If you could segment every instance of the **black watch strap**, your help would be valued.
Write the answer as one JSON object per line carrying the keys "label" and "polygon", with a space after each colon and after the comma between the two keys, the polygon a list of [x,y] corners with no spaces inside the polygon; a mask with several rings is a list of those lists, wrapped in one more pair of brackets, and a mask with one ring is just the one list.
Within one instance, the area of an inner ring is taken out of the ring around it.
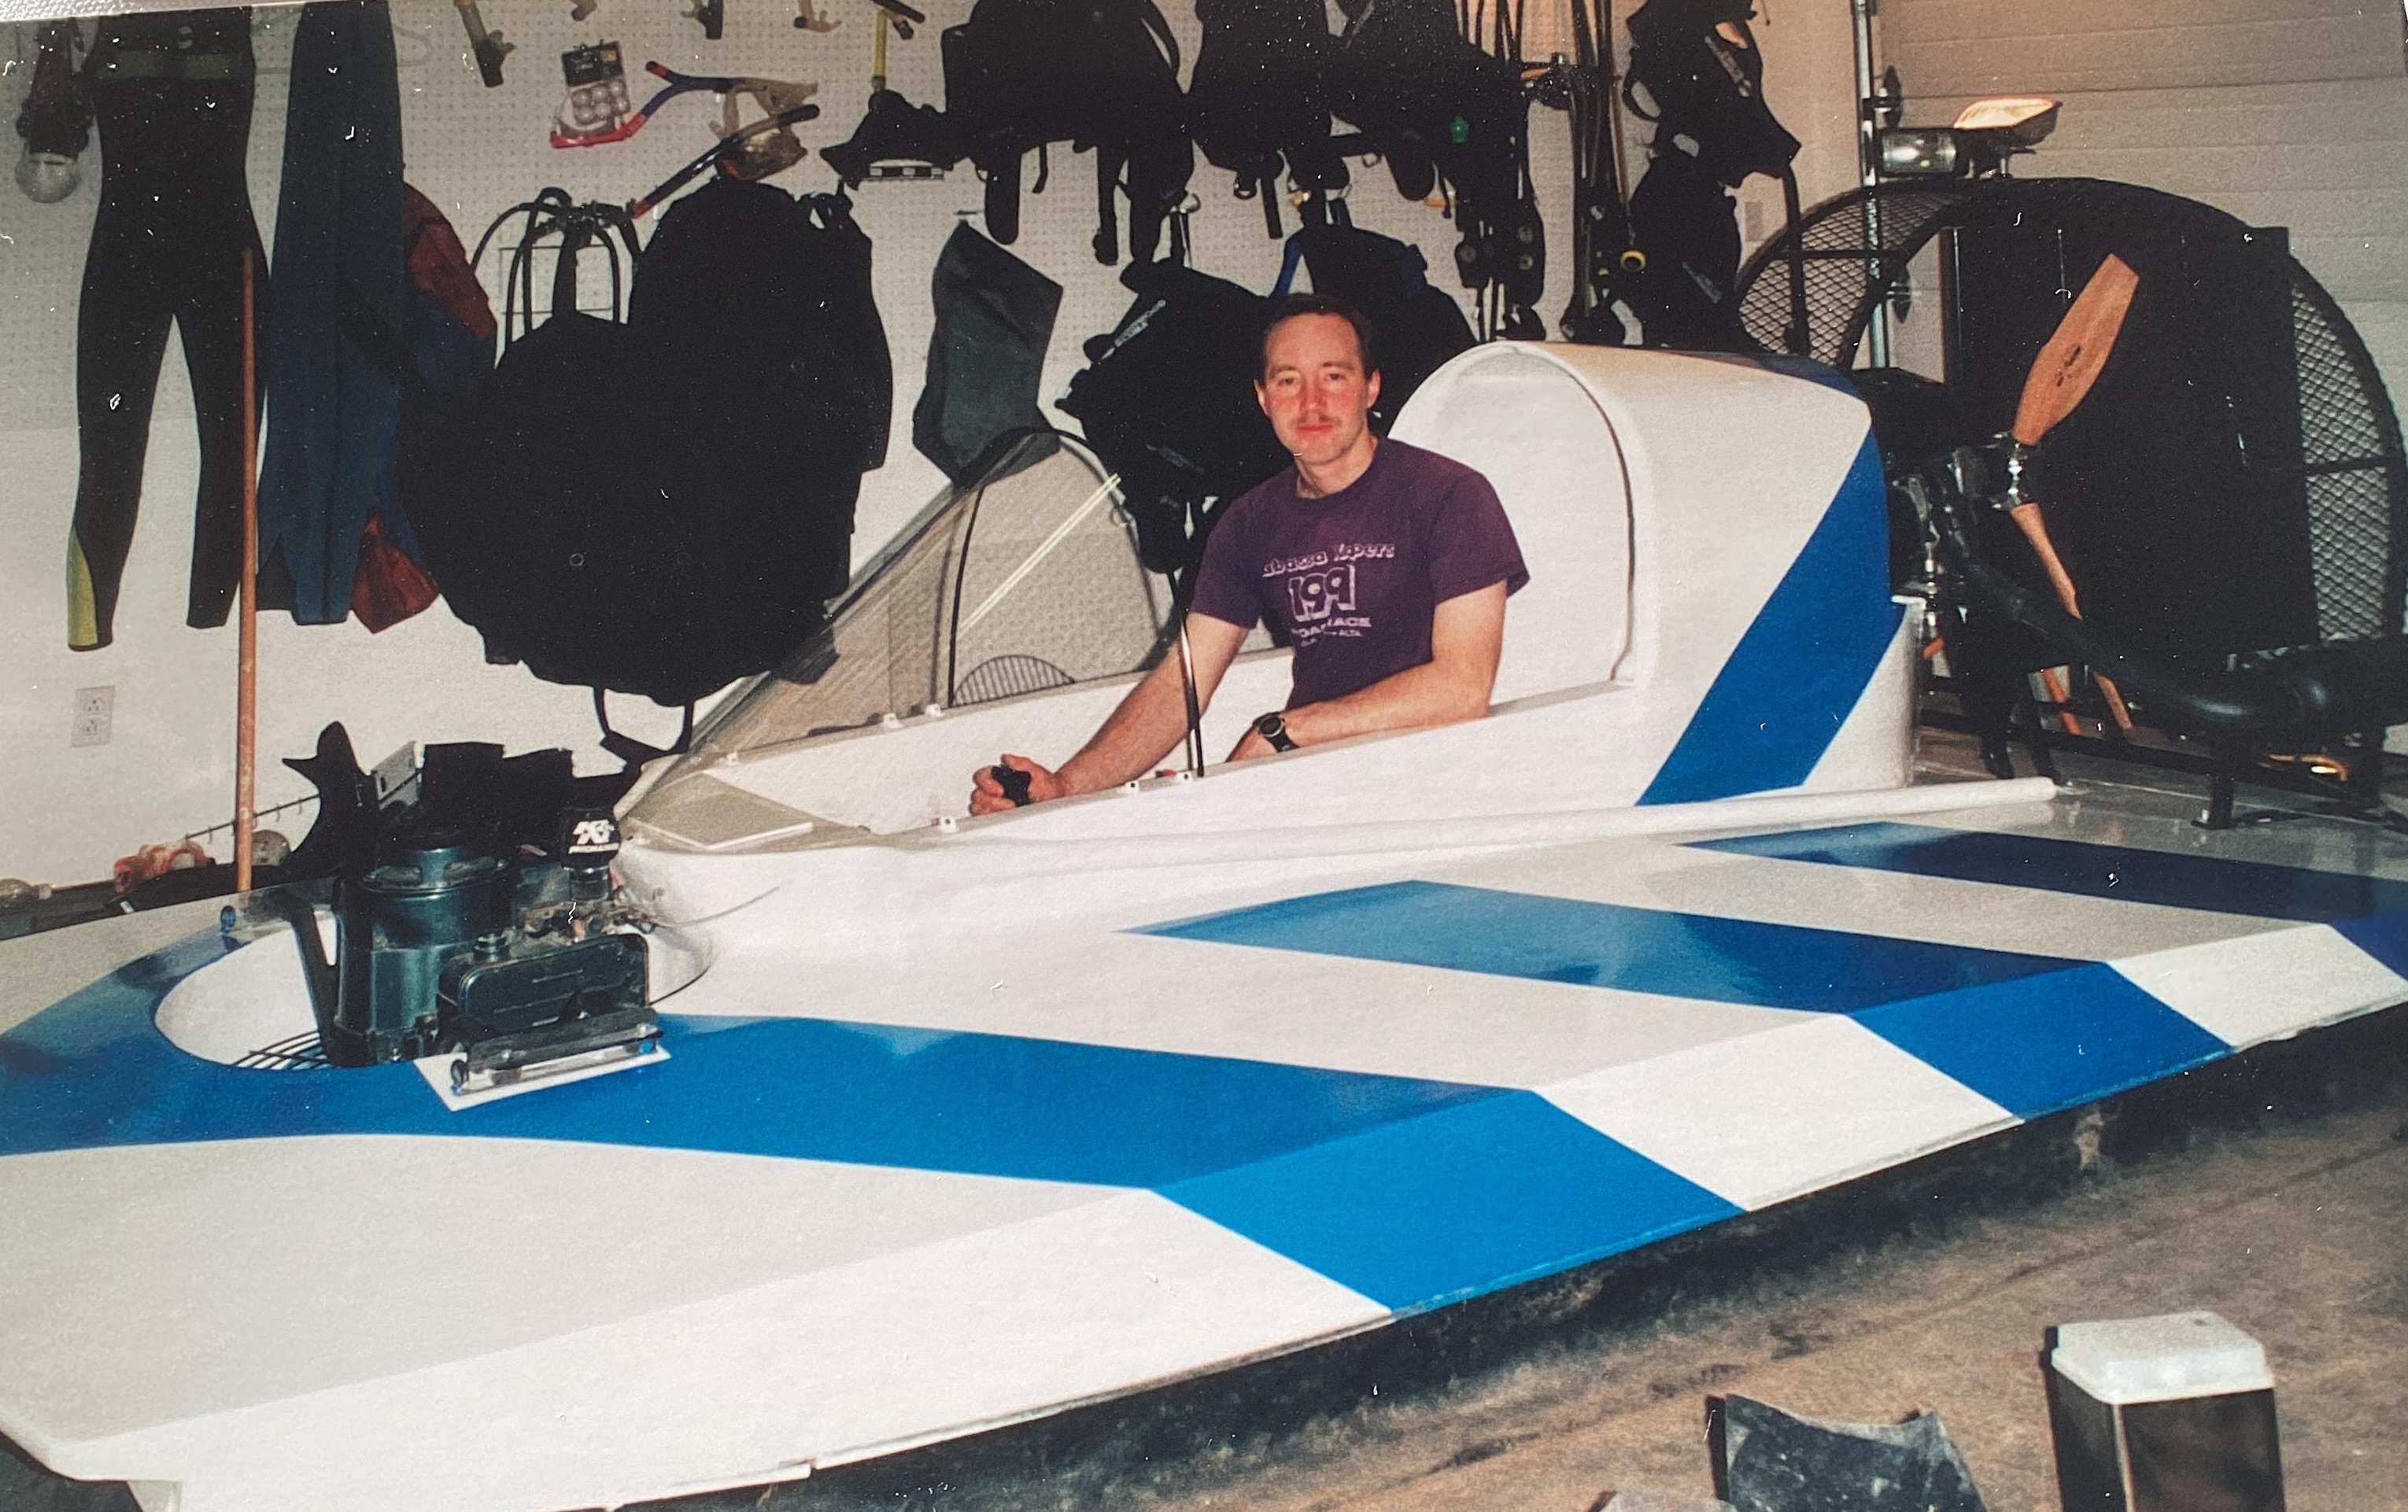
{"label": "black watch strap", "polygon": [[1253,723],[1254,731],[1277,751],[1290,751],[1297,749],[1297,744],[1287,732],[1283,711],[1274,710],[1259,716]]}

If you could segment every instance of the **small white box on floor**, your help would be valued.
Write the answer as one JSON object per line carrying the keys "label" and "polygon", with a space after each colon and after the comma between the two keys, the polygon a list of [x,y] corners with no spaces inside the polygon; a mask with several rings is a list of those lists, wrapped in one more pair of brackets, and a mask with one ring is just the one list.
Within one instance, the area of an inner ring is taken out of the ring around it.
{"label": "small white box on floor", "polygon": [[2065,1512],[2284,1512],[2284,1500],[2272,1380],[2259,1342],[2213,1312],[2193,1312],[2138,1319],[2070,1323],[2052,1330],[2046,1356],[2050,1418]]}

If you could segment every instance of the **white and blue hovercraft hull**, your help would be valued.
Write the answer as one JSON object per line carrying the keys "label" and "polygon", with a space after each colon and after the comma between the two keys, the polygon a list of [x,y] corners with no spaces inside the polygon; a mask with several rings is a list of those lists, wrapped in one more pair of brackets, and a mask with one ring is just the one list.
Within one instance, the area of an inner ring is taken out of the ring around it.
{"label": "white and blue hovercraft hull", "polygon": [[[1494,406],[1591,405],[1594,444],[1526,477],[1488,457],[1538,571],[1493,717],[975,821],[957,817],[971,754],[1089,724],[1111,681],[710,754],[689,769],[782,821],[733,844],[631,812],[627,866],[711,964],[659,1005],[666,1054],[595,1077],[464,1104],[410,1063],[343,1071],[257,1070],[232,1052],[308,1012],[290,939],[221,934],[213,908],[118,920],[0,950],[0,1433],[63,1476],[130,1482],[149,1512],[542,1512],[770,1483],[1296,1350],[1750,1214],[2408,997],[2408,865],[2335,829],[2200,833],[2178,800],[2140,791],[1910,781],[1912,626],[1889,598],[1862,408],[1827,387],[1740,364],[1503,347],[1469,354],[1399,423],[1426,444],[1496,451]],[[1586,543],[1539,497],[1547,486],[1623,523]],[[1592,566],[1590,588],[1542,594],[1548,563]],[[1706,403],[1733,420],[1714,446],[1687,440]]]}

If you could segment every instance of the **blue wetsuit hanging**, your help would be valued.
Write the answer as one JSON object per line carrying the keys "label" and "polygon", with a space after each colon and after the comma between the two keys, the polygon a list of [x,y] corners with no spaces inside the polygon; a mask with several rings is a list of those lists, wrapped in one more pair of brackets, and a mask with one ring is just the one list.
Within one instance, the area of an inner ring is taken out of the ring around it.
{"label": "blue wetsuit hanging", "polygon": [[241,489],[241,254],[260,250],[244,173],[255,73],[248,8],[105,17],[84,73],[99,128],[104,171],[78,312],[77,384],[80,465],[68,554],[69,645],[82,650],[108,645],[139,505],[152,406],[169,328],[178,328],[191,382],[200,451],[187,621],[197,628],[223,624],[239,578]]}
{"label": "blue wetsuit hanging", "polygon": [[407,323],[399,97],[393,34],[385,0],[306,6],[297,19],[273,268],[279,301],[266,343],[267,427],[260,489],[262,575],[271,592],[289,580],[293,616],[302,623],[337,623],[348,617],[360,542],[370,516],[387,515],[387,536],[408,538],[394,508],[394,461],[400,403],[398,387],[351,333],[399,330]]}

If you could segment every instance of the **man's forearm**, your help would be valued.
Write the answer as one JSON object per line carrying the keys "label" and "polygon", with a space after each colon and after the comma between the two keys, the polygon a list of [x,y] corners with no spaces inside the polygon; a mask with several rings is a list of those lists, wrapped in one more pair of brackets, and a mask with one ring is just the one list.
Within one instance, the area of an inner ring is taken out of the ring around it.
{"label": "man's forearm", "polygon": [[1480,717],[1487,711],[1491,679],[1433,662],[1409,668],[1343,697],[1288,710],[1283,718],[1290,735],[1300,745],[1322,744],[1360,735],[1451,723]]}
{"label": "man's forearm", "polygon": [[1175,652],[1158,664],[1131,692],[1083,748],[1061,767],[1058,774],[1069,794],[1095,792],[1130,781],[1149,771],[1177,745],[1186,727],[1182,677]]}

